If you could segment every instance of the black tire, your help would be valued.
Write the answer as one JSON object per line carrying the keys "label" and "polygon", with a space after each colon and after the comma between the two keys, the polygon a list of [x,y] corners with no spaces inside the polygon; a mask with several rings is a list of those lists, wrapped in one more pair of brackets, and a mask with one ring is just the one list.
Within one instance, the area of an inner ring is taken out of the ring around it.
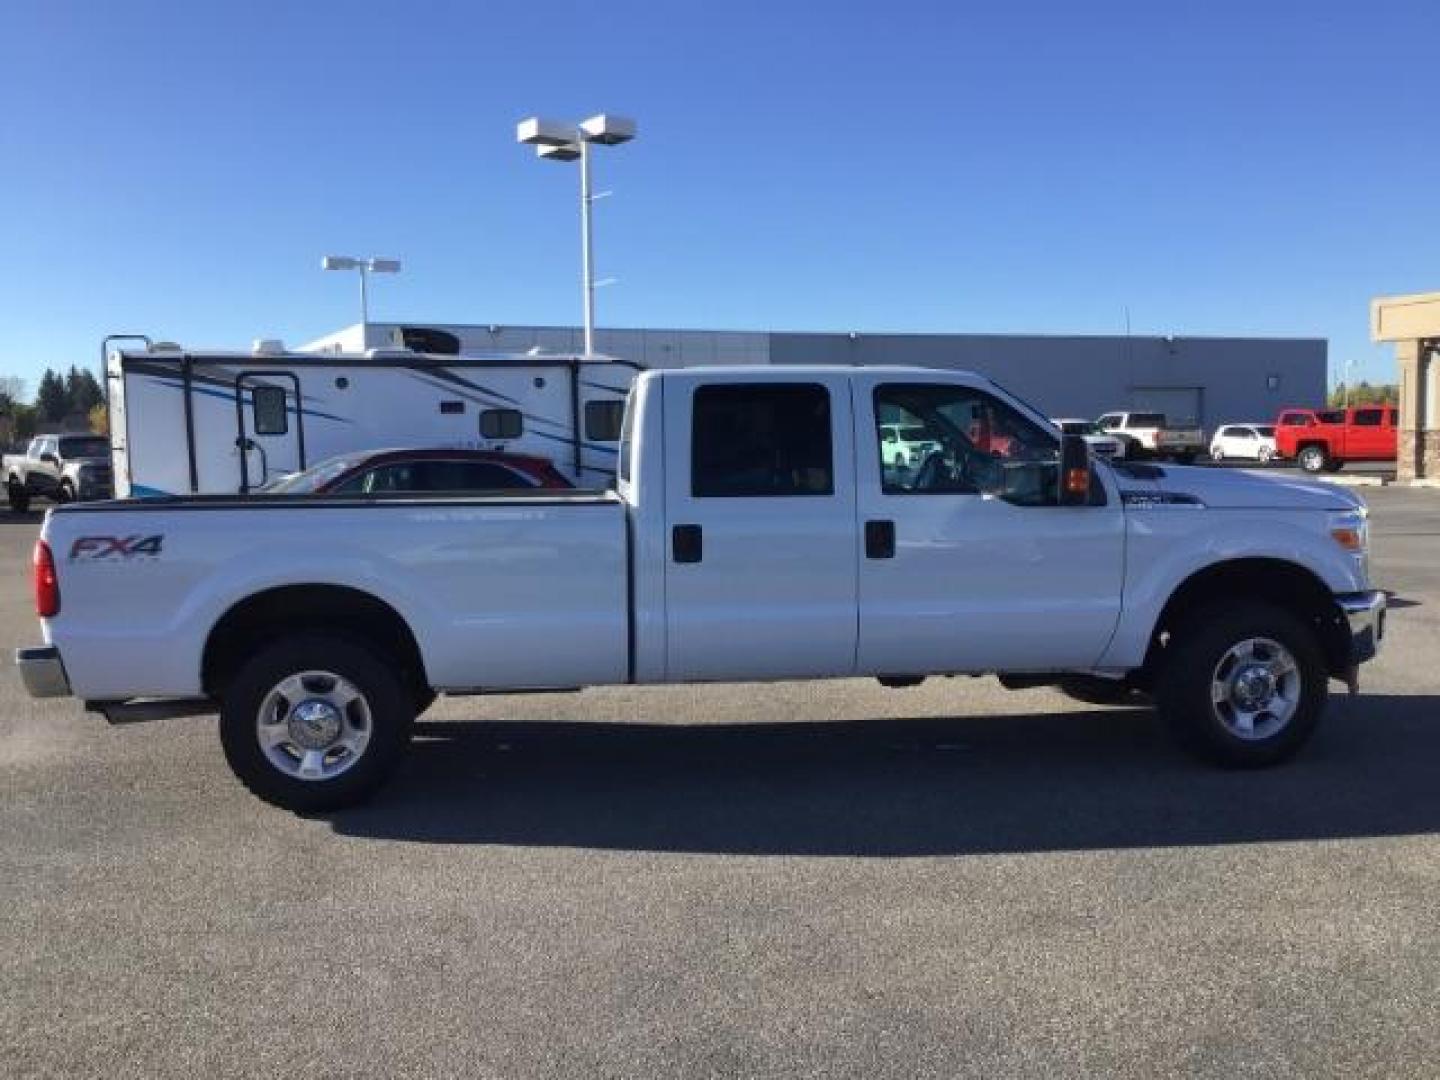
{"label": "black tire", "polygon": [[11,482],[7,484],[8,501],[11,510],[17,513],[24,513],[28,511],[30,506],[30,495],[22,485]]}
{"label": "black tire", "polygon": [[429,687],[422,687],[415,690],[412,694],[413,713],[416,718],[424,714],[435,702],[438,698],[438,693]]}
{"label": "black tire", "polygon": [[1324,468],[1324,471],[1331,474],[1340,472],[1344,465],[1344,461],[1333,459],[1328,460]]}
{"label": "black tire", "polygon": [[1297,455],[1297,463],[1302,470],[1314,474],[1325,471],[1330,461],[1329,455],[1324,447],[1319,445],[1310,445],[1302,448]]}
{"label": "black tire", "polygon": [[1075,675],[1064,678],[1056,685],[1062,694],[1074,700],[1089,704],[1108,707],[1145,707],[1154,703],[1152,697],[1125,679],[1113,680],[1092,676]]}
{"label": "black tire", "polygon": [[[1200,610],[1173,631],[1158,682],[1158,708],[1182,745],[1196,755],[1226,767],[1251,768],[1275,765],[1294,755],[1312,735],[1320,719],[1328,695],[1328,673],[1317,634],[1309,624],[1284,609],[1267,604],[1240,602]],[[1245,738],[1233,732],[1221,717],[1226,705],[1213,702],[1211,688],[1219,666],[1233,647],[1259,637],[1281,644],[1294,660],[1298,684],[1295,709],[1288,721],[1266,737]]]}
{"label": "black tire", "polygon": [[1191,465],[1195,462],[1196,455],[1193,453],[1179,453],[1174,455],[1174,461],[1178,464],[1185,466]]}
{"label": "black tire", "polygon": [[1216,445],[1210,452],[1211,459],[1215,462],[1222,462],[1226,456],[1222,446]]}
{"label": "black tire", "polygon": [[[386,780],[398,764],[409,741],[414,715],[414,696],[389,662],[365,645],[348,638],[317,633],[304,633],[281,639],[259,651],[244,664],[221,696],[220,737],[227,761],[238,778],[256,796],[276,806],[299,813],[334,810],[364,802]],[[330,778],[304,779],[286,774],[270,760],[260,742],[257,719],[268,694],[289,676],[306,671],[327,671],[349,681],[360,693],[369,712],[369,739],[362,753],[342,772]]]}

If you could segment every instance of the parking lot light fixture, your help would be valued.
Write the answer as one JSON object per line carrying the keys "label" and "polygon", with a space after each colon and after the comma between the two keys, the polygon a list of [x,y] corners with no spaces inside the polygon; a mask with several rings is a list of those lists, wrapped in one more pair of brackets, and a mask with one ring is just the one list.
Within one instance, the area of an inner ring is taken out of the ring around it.
{"label": "parking lot light fixture", "polygon": [[590,144],[613,146],[630,141],[636,136],[637,126],[633,119],[609,114],[599,114],[577,124],[532,116],[519,122],[516,131],[517,143],[535,146],[537,156],[544,159],[565,162],[578,160],[580,164],[581,242],[584,352],[587,356],[594,353],[594,292],[597,285],[594,278],[592,222],[592,204],[602,196],[594,195],[591,188]]}
{"label": "parking lot light fixture", "polygon": [[362,352],[369,347],[368,334],[368,276],[372,273],[398,273],[401,269],[401,261],[395,258],[381,257],[358,258],[353,256],[327,255],[322,258],[322,269],[328,271],[358,271],[360,280],[362,345]]}

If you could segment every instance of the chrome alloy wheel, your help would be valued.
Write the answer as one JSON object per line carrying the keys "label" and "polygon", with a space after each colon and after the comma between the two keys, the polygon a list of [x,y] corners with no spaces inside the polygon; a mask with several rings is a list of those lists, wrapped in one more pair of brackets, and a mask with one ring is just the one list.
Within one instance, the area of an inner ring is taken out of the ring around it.
{"label": "chrome alloy wheel", "polygon": [[1302,690],[1300,673],[1295,659],[1283,645],[1269,638],[1250,638],[1235,644],[1222,657],[1212,673],[1211,695],[1213,712],[1227,732],[1242,740],[1253,741],[1270,738],[1287,726],[1298,709]]}
{"label": "chrome alloy wheel", "polygon": [[293,673],[274,686],[265,696],[256,716],[257,739],[271,765],[286,776],[307,781],[329,780],[347,771],[363,756],[373,730],[370,708],[362,692],[349,680],[330,672],[316,670]]}

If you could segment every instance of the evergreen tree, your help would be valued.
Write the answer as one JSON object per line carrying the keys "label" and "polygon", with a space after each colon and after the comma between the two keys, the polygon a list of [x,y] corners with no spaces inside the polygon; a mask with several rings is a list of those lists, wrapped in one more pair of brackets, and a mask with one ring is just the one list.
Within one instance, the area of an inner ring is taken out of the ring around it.
{"label": "evergreen tree", "polygon": [[70,414],[79,413],[88,415],[96,405],[101,404],[103,400],[103,394],[98,382],[92,372],[87,369],[82,370],[72,365],[66,377],[65,384]]}
{"label": "evergreen tree", "polygon": [[40,381],[36,397],[36,409],[39,421],[43,423],[58,423],[70,412],[70,401],[64,381],[57,373],[47,368]]}

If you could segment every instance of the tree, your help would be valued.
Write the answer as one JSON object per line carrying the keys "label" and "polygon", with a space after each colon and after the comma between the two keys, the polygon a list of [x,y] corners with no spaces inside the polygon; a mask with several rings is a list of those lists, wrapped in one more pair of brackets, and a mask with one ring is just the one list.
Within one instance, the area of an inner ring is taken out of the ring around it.
{"label": "tree", "polygon": [[58,374],[47,368],[40,381],[36,396],[35,405],[39,421],[45,423],[59,423],[70,411],[70,401],[64,381]]}
{"label": "tree", "polygon": [[25,379],[15,376],[0,376],[0,413],[11,413],[16,405],[22,403],[26,395]]}
{"label": "tree", "polygon": [[78,413],[89,414],[94,407],[103,401],[103,395],[100,385],[91,371],[87,369],[80,369],[72,365],[67,374],[65,382],[66,393],[69,401],[69,413]]}
{"label": "tree", "polygon": [[92,433],[99,435],[109,435],[108,412],[103,402],[95,404],[88,412],[89,428]]}
{"label": "tree", "polygon": [[15,405],[11,413],[14,424],[14,437],[18,440],[27,440],[33,437],[37,429],[37,413],[34,406],[22,403]]}
{"label": "tree", "polygon": [[1328,405],[1332,408],[1343,408],[1347,403],[1351,406],[1398,403],[1398,386],[1394,384],[1373,385],[1364,380],[1349,389],[1344,383],[1338,384],[1329,394]]}

